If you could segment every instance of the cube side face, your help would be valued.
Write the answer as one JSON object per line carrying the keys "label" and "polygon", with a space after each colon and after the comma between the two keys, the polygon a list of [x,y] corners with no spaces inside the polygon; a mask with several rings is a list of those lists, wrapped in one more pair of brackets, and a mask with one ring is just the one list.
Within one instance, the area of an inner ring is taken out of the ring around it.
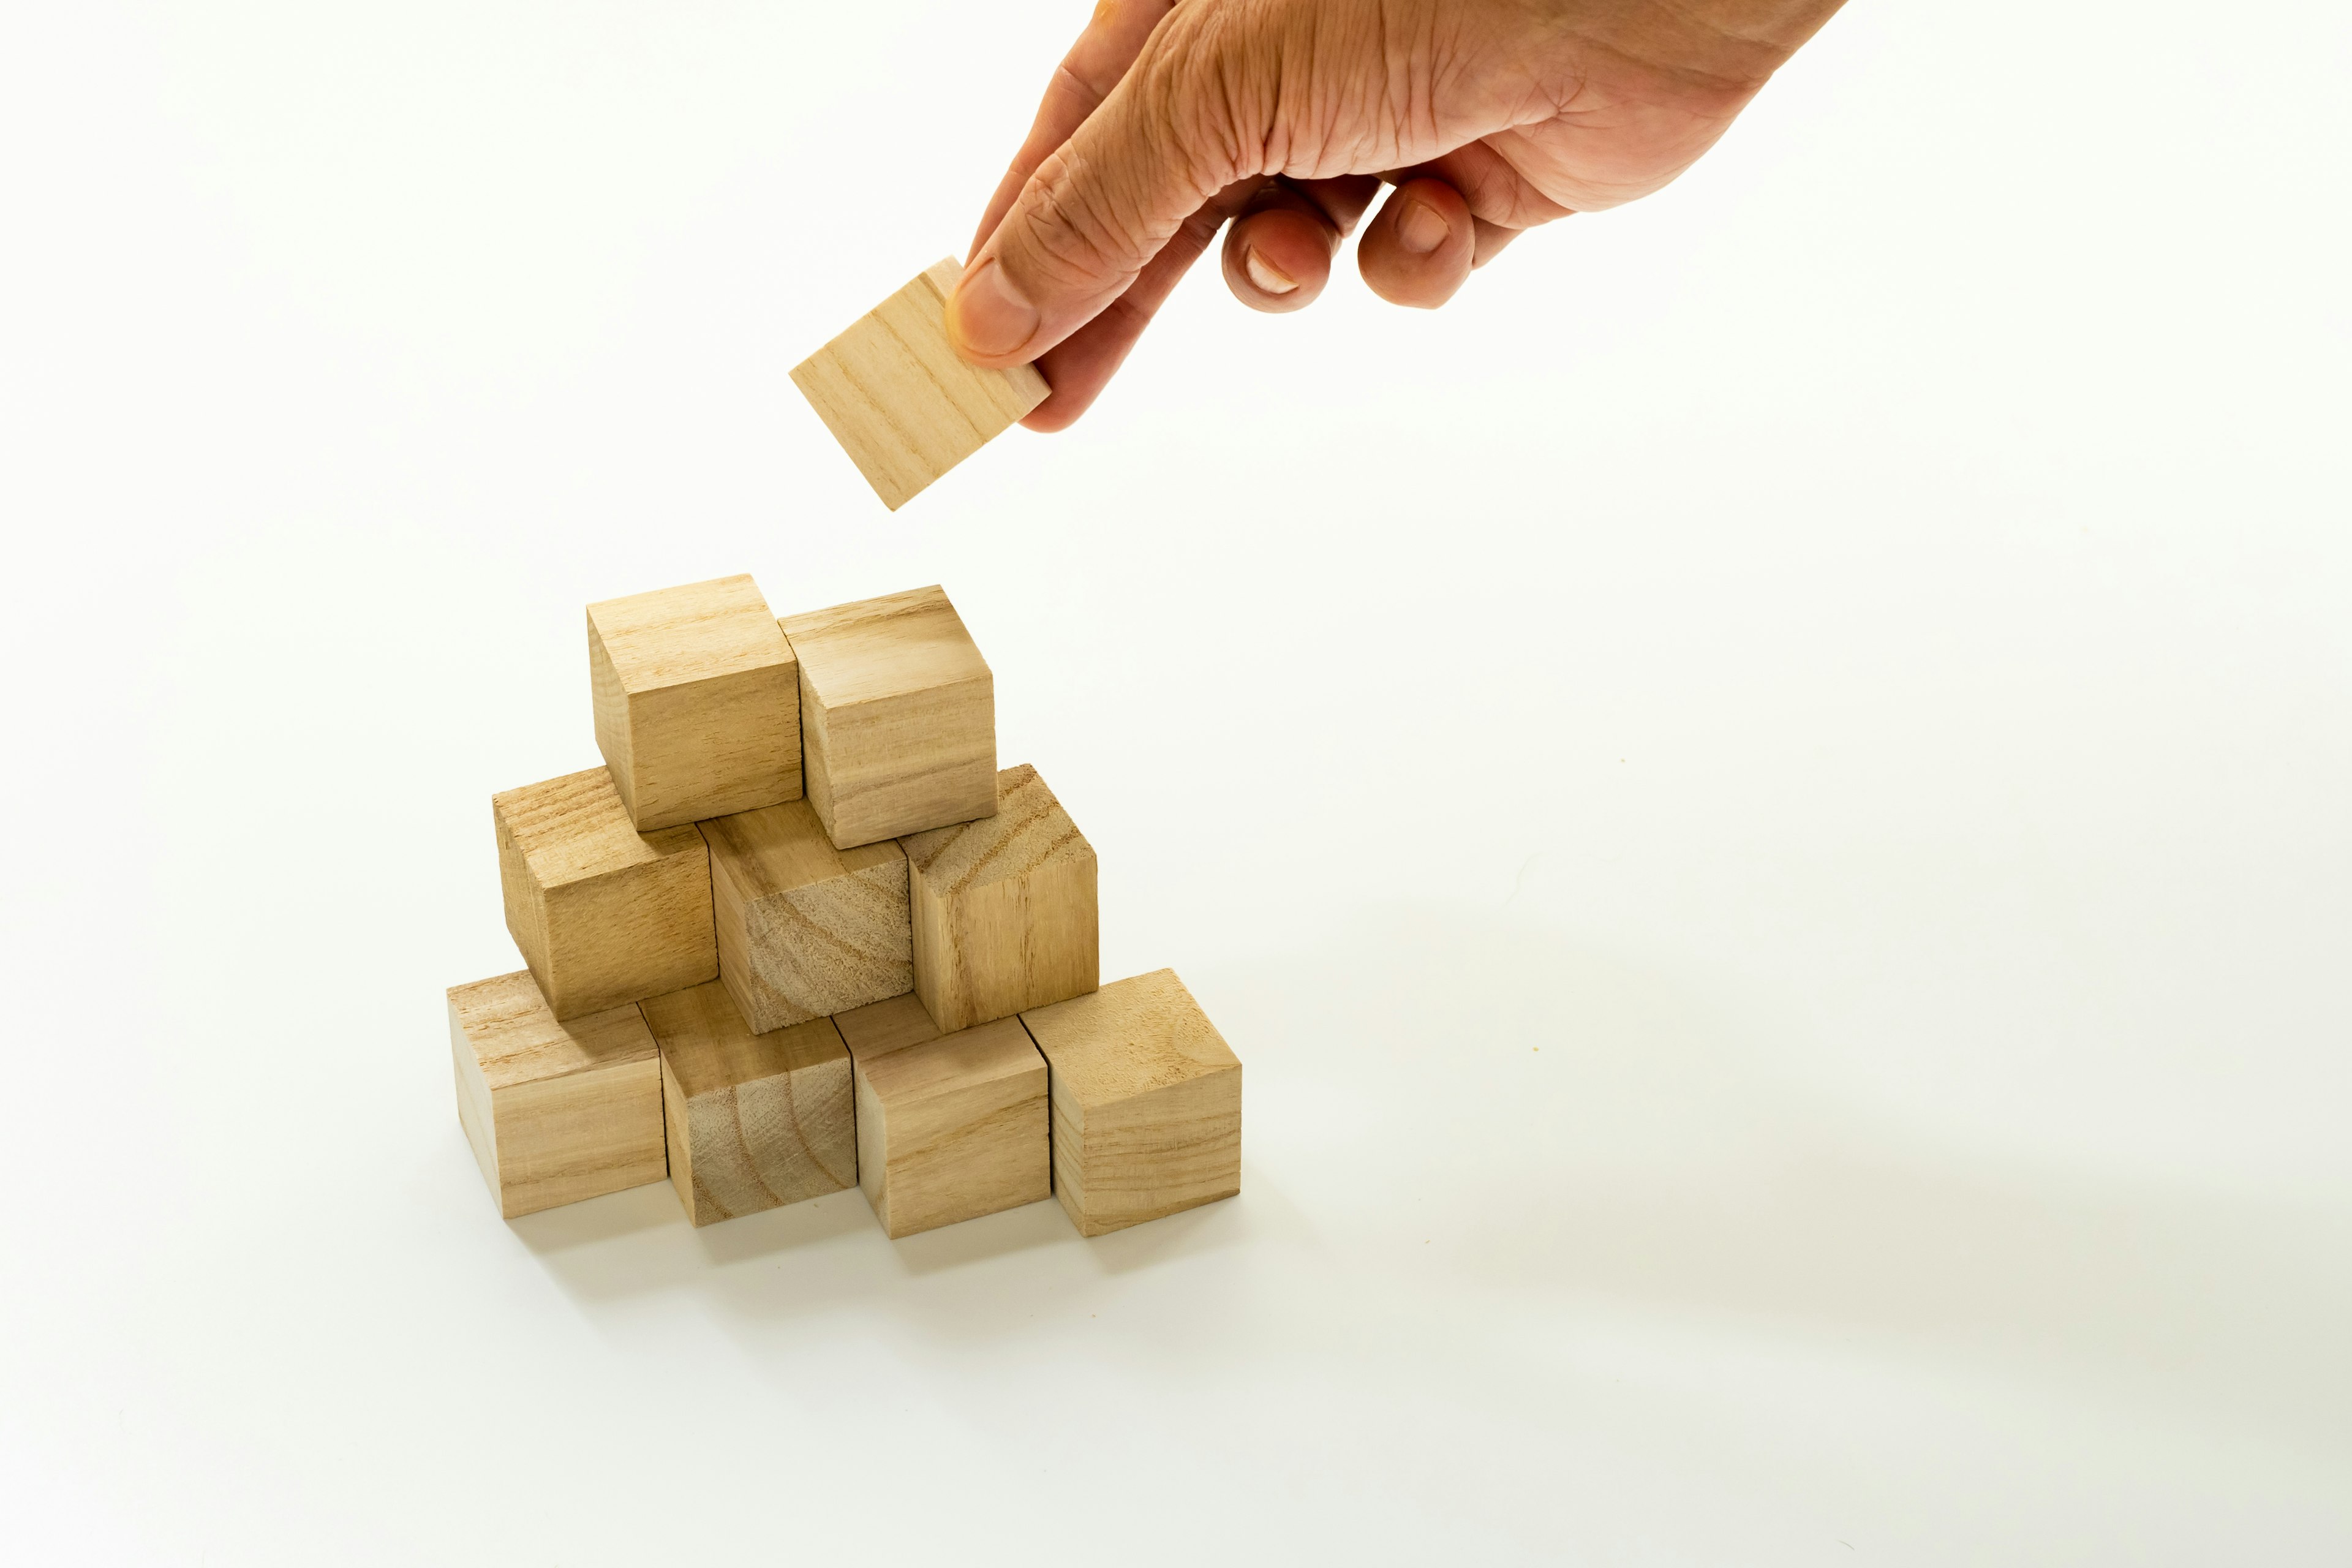
{"label": "cube side face", "polygon": [[453,999],[448,1005],[457,1103],[461,1125],[495,1203],[504,1204],[500,1190],[493,1099],[478,1058]]}
{"label": "cube side face", "polygon": [[547,964],[549,943],[546,892],[531,871],[528,859],[504,815],[494,806],[494,826],[496,831],[502,900],[507,926],[526,964],[545,991],[549,978]]}
{"label": "cube side face", "polygon": [[992,675],[899,696],[827,710],[824,715],[824,784],[809,793],[836,848],[847,848],[991,816],[996,811],[996,763]]}
{"label": "cube side face", "polygon": [[799,664],[799,701],[802,740],[803,794],[828,836],[828,840],[837,846],[841,840],[833,833],[836,805],[833,784],[832,749],[826,708],[812,689],[806,660]]}
{"label": "cube side face", "polygon": [[885,1181],[888,1154],[887,1117],[863,1064],[853,1054],[853,1089],[858,1169],[858,1183],[877,1219],[887,1235],[889,1228],[888,1194]]}
{"label": "cube side face", "polygon": [[1051,861],[1019,877],[951,891],[918,869],[910,877],[910,909],[914,932],[915,990],[942,1030],[952,1031],[1057,1003],[1093,991],[1100,982],[1097,861],[1089,848],[1081,858]]}
{"label": "cube side face", "polygon": [[856,1185],[858,1174],[855,1098],[850,1060],[845,1053],[838,1059],[737,1086],[727,1123],[741,1158],[739,1173],[749,1180],[744,1186],[717,1194],[732,1214],[803,1202]]}
{"label": "cube side face", "polygon": [[634,762],[627,693],[603,639],[592,607],[586,617],[594,740],[625,807],[635,820]]}
{"label": "cube side face", "polygon": [[1237,1194],[1240,1189],[1241,1070],[1238,1064],[1116,1103],[1086,1107],[1076,1121],[1076,1204],[1070,1212],[1084,1235],[1098,1236]]}
{"label": "cube side face", "polygon": [[545,973],[531,965],[558,1019],[688,988],[718,977],[718,961],[709,856],[700,837],[689,833],[691,844],[653,861],[555,889],[547,897],[547,957]]}
{"label": "cube side face", "polygon": [[659,1061],[667,1175],[690,1223],[698,1226],[706,1222],[698,1215],[693,1173],[693,1139],[687,1113],[688,1100],[666,1055]]}
{"label": "cube side face", "polygon": [[744,910],[745,984],[740,988],[756,995],[760,1009],[745,1008],[746,1017],[755,1030],[849,1011],[906,994],[913,988],[914,971],[906,860],[895,855],[853,872],[752,902]]}
{"label": "cube side face", "polygon": [[517,1084],[494,1091],[493,1105],[502,1213],[510,1218],[665,1179],[667,1168],[658,1061],[642,1058],[551,1079]]}
{"label": "cube side face", "polygon": [[1035,1071],[1014,1074],[884,1108],[892,1135],[883,1179],[889,1196],[885,1228],[894,1239],[1045,1199],[1052,1194],[1052,1173],[1046,1076],[1041,1058]]}
{"label": "cube side face", "polygon": [[624,701],[630,773],[622,793],[641,832],[735,814],[802,797],[803,786],[798,668],[788,657],[772,665],[631,694]]}

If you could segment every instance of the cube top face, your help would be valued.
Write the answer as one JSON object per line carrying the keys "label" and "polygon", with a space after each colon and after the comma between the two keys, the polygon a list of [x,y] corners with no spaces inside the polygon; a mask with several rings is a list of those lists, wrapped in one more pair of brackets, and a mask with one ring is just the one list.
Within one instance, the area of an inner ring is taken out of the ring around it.
{"label": "cube top face", "polygon": [[738,897],[747,901],[773,897],[903,858],[903,852],[893,840],[836,851],[812,806],[803,799],[714,819],[698,825],[712,852],[714,875],[730,879]]}
{"label": "cube top face", "polygon": [[793,663],[794,658],[751,576],[739,575],[593,603],[586,608],[591,635],[600,643],[623,692],[632,697],[660,689]]}
{"label": "cube top face", "polygon": [[849,1056],[833,1022],[823,1018],[757,1035],[751,1033],[723,984],[712,982],[670,994],[650,998],[640,1004],[646,1023],[684,1094],[689,1099],[834,1062],[846,1065]]}
{"label": "cube top face", "polygon": [[1032,765],[1021,764],[999,772],[997,814],[988,817],[910,836],[902,841],[911,867],[940,897],[950,897],[1002,881],[1026,877],[1048,867],[1082,864],[1094,858],[1094,850]]}
{"label": "cube top face", "polygon": [[1057,1096],[1066,1090],[1085,1109],[1107,1106],[1222,1072],[1239,1070],[1238,1059],[1172,970],[1163,970],[1114,983],[1092,993],[1024,1014],[1023,1020],[1057,1077]]}
{"label": "cube top face", "polygon": [[939,1038],[940,1033],[918,997],[911,993],[839,1014],[834,1019],[851,1055],[862,1064],[887,1053]]}
{"label": "cube top face", "polygon": [[893,510],[1043,402],[1051,389],[1033,364],[1001,370],[974,367],[956,353],[944,324],[945,303],[961,277],[961,265],[950,257],[929,268],[793,371],[793,380],[887,508]]}
{"label": "cube top face", "polygon": [[878,1054],[869,1052],[857,1057],[858,1069],[885,1105],[906,1107],[943,1096],[952,1096],[1045,1070],[1045,1063],[1019,1020],[1008,1018]]}
{"label": "cube top face", "polygon": [[650,1058],[657,1048],[635,1005],[625,1005],[562,1021],[557,1021],[528,970],[452,988],[446,994],[452,1015],[476,1057],[488,1088],[492,1091]]}
{"label": "cube top face", "polygon": [[623,804],[607,768],[600,767],[495,795],[492,802],[498,824],[512,839],[540,888],[550,889],[638,866],[650,865],[676,854],[701,851],[702,840],[690,825],[640,834]]}
{"label": "cube top face", "polygon": [[933,585],[782,618],[780,624],[800,662],[803,685],[829,710],[888,700],[972,681],[992,681],[992,672],[943,589]]}

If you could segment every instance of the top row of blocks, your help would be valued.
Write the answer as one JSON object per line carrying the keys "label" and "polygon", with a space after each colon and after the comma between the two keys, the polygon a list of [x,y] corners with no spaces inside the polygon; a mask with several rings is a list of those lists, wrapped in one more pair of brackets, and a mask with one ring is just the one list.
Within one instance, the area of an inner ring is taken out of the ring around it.
{"label": "top row of blocks", "polygon": [[941,588],[931,586],[777,620],[748,574],[591,604],[587,620],[596,741],[635,826],[641,834],[806,797],[837,850],[990,816],[997,806],[992,674]]}

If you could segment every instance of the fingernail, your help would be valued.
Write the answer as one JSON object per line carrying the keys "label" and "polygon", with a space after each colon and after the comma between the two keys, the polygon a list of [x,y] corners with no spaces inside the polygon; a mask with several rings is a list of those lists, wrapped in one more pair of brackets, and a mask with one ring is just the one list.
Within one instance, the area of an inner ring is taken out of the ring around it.
{"label": "fingernail", "polygon": [[1253,284],[1262,291],[1271,295],[1284,295],[1296,290],[1298,285],[1294,279],[1253,247],[1244,249],[1244,268]]}
{"label": "fingernail", "polygon": [[961,350],[990,358],[1012,353],[1023,349],[1037,332],[1039,312],[1011,283],[994,258],[990,258],[964,275],[945,312],[945,321],[951,339]]}
{"label": "fingernail", "polygon": [[1418,255],[1427,255],[1439,247],[1450,237],[1451,227],[1443,215],[1431,205],[1415,199],[1407,199],[1396,223],[1397,239],[1406,251]]}

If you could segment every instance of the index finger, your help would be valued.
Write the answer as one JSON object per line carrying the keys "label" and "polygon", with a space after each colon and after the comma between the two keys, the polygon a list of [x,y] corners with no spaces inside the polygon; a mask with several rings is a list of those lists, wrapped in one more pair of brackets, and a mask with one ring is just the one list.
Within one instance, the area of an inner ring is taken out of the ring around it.
{"label": "index finger", "polygon": [[1040,163],[1069,138],[1125,76],[1155,27],[1174,6],[1176,0],[1100,0],[1086,28],[1053,74],[1029,133],[990,202],[967,255],[976,254],[994,230]]}

